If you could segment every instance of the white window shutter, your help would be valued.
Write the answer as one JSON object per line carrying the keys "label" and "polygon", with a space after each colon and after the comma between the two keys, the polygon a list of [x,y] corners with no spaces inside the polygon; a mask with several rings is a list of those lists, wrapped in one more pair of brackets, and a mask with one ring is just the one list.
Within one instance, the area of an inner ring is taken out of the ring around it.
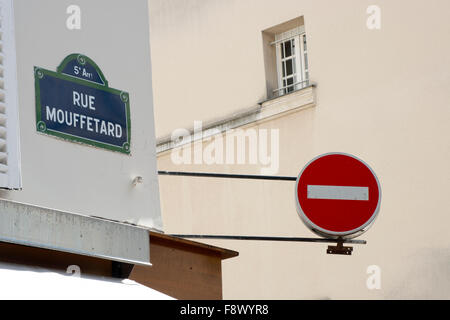
{"label": "white window shutter", "polygon": [[17,75],[16,52],[14,26],[14,21],[13,0],[0,0],[0,188],[13,189],[21,189],[20,150],[19,124],[18,111],[18,94]]}

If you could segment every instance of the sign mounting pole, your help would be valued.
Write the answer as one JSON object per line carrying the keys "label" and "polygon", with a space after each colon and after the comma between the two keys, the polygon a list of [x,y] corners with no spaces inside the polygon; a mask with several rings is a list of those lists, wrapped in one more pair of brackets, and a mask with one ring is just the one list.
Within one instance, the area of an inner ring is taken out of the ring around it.
{"label": "sign mounting pole", "polygon": [[352,255],[353,248],[342,245],[345,243],[366,244],[365,240],[350,240],[366,231],[371,225],[379,212],[381,199],[381,188],[378,180],[374,172],[366,163],[352,155],[341,153],[327,153],[314,158],[303,168],[298,177],[211,173],[162,171],[158,171],[159,175],[189,176],[196,177],[269,180],[288,181],[296,181],[295,196],[298,214],[307,227],[323,238],[268,237],[260,236],[193,235],[174,234],[175,237],[209,239],[248,240],[273,241],[318,242],[335,242],[337,246],[328,246],[327,253],[331,254]]}

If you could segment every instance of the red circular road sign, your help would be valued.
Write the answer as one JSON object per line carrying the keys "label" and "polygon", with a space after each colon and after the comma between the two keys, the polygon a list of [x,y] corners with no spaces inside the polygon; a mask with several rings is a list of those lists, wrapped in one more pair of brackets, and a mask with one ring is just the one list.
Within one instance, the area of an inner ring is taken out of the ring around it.
{"label": "red circular road sign", "polygon": [[364,232],[369,227],[376,217],[380,208],[381,196],[381,187],[375,174],[369,166],[361,160],[351,155],[342,153],[328,153],[317,157],[310,161],[303,169],[297,178],[295,194],[298,213],[305,224],[314,232],[322,236],[337,238],[349,238],[357,236]]}

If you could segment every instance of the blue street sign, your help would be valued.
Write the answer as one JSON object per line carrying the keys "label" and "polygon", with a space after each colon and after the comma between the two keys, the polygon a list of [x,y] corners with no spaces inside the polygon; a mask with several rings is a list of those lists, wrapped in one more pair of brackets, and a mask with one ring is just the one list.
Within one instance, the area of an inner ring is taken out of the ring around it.
{"label": "blue street sign", "polygon": [[71,54],[60,65],[55,72],[35,67],[36,113],[36,125],[39,132],[76,142],[82,143],[128,154],[130,153],[130,117],[129,96],[126,92],[108,87],[108,83],[100,69],[92,60],[85,56],[77,54]]}

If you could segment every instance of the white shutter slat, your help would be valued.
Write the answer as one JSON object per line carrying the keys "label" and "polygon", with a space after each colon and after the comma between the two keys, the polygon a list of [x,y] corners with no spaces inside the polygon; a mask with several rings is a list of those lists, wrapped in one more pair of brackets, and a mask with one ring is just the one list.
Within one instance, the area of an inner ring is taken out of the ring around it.
{"label": "white shutter slat", "polygon": [[8,184],[8,174],[4,173],[0,173],[0,185],[4,185]]}
{"label": "white shutter slat", "polygon": [[0,43],[0,65],[1,69],[0,84],[0,102],[2,106],[2,109],[0,114],[2,118],[0,125],[0,137],[3,143],[0,144],[0,187],[4,187],[9,184],[8,173],[8,161],[6,152],[7,150],[7,143],[6,139],[7,133],[7,121],[5,99],[5,84],[4,61],[4,49],[3,44],[4,22],[4,15],[6,11],[5,5],[2,0],[0,10],[0,32],[1,36]]}
{"label": "white shutter slat", "polygon": [[21,189],[20,150],[19,141],[18,100],[17,72],[16,57],[16,52],[14,28],[14,17],[13,0],[0,0],[0,188],[13,189]]}

